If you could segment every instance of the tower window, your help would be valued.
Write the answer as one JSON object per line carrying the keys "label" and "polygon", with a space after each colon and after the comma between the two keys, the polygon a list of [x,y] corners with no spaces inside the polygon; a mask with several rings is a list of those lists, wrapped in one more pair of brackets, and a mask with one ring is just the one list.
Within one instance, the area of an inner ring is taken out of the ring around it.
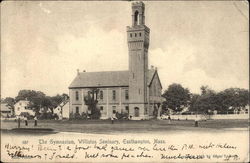
{"label": "tower window", "polygon": [[130,37],[132,38],[132,33],[130,33]]}
{"label": "tower window", "polygon": [[137,11],[135,11],[134,17],[135,25],[139,25],[139,12]]}
{"label": "tower window", "polygon": [[135,37],[137,37],[137,33],[135,33]]}
{"label": "tower window", "polygon": [[140,38],[141,37],[141,33],[139,33]]}

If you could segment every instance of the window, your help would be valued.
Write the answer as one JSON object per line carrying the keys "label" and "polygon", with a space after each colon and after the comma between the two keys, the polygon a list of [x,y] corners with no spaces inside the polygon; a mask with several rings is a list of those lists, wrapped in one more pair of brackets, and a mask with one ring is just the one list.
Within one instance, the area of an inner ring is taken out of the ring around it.
{"label": "window", "polygon": [[130,37],[132,38],[132,33],[130,33]]}
{"label": "window", "polygon": [[75,113],[76,111],[76,114],[79,114],[79,107],[77,105],[76,109]]}
{"label": "window", "polygon": [[116,112],[116,106],[112,106],[113,114],[117,113]]}
{"label": "window", "polygon": [[112,99],[115,100],[116,100],[116,91],[114,89],[112,92]]}
{"label": "window", "polygon": [[103,106],[100,106],[100,111],[103,111]]}
{"label": "window", "polygon": [[129,106],[125,106],[125,110],[126,110],[128,114],[129,112]]}
{"label": "window", "polygon": [[137,33],[135,33],[135,37],[137,37]]}
{"label": "window", "polygon": [[129,94],[128,90],[125,90],[125,99],[128,100],[129,98]]}
{"label": "window", "polygon": [[135,77],[133,72],[133,79]]}
{"label": "window", "polygon": [[140,38],[141,37],[141,33],[139,33]]}
{"label": "window", "polygon": [[77,102],[79,99],[79,92],[77,90],[75,93],[75,98]]}
{"label": "window", "polygon": [[135,25],[139,25],[139,12],[137,11],[135,11],[134,17]]}
{"label": "window", "polygon": [[145,115],[148,114],[148,110],[149,109],[145,108]]}
{"label": "window", "polygon": [[103,97],[103,91],[100,91],[100,98],[102,101]]}

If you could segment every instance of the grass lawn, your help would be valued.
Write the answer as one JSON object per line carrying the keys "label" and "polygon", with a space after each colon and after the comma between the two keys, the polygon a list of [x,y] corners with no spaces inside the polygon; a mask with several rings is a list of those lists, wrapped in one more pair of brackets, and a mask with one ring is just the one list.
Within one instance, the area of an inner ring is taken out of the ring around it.
{"label": "grass lawn", "polygon": [[[205,131],[209,130],[218,131],[218,132],[223,131],[220,129],[244,128],[248,128],[249,124],[248,120],[215,120],[199,121],[199,127],[194,127],[194,121],[188,120],[187,121],[183,120],[178,121],[173,119],[169,125],[169,120],[155,120],[133,121],[120,121],[116,120],[112,125],[110,120],[73,120],[69,121],[65,120],[60,121],[52,120],[39,120],[37,128],[51,128],[59,132],[69,132],[92,133],[104,133],[108,134],[119,133],[143,133],[145,132],[150,133],[160,132],[183,131]],[[8,121],[4,120],[6,121],[1,121],[1,129],[10,129],[17,128],[17,122],[12,121]],[[34,121],[30,120],[28,128],[34,127]],[[20,126],[25,129],[24,122],[23,121]]]}

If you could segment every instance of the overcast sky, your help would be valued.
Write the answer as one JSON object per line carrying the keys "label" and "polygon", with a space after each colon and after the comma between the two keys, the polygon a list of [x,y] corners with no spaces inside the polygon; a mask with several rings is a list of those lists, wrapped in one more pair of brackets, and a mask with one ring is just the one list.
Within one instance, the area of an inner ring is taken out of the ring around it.
{"label": "overcast sky", "polygon": [[[128,70],[128,53],[126,33],[126,26],[131,26],[131,2],[106,2],[48,1],[41,2],[27,1],[3,2],[1,6],[1,93],[2,97],[10,96],[15,97],[20,89],[30,89],[39,90],[51,96],[60,93],[68,93],[68,86],[76,75],[76,70],[97,71]],[[232,87],[248,88],[249,78],[248,24],[249,20],[248,14],[249,8],[247,2],[243,1],[214,2],[198,1],[185,2],[181,1],[168,2],[145,2],[146,9],[145,18],[146,24],[150,29],[149,64],[157,67],[164,91],[171,83],[179,83],[188,88],[195,93],[200,93],[200,85],[207,85],[217,91]]]}

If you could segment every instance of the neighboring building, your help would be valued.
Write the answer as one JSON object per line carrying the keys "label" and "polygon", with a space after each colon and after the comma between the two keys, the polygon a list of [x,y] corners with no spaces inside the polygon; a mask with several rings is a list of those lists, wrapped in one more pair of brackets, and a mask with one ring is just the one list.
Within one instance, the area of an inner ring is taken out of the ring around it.
{"label": "neighboring building", "polygon": [[63,118],[69,119],[69,101],[67,100],[65,101],[64,101],[55,108],[53,109],[53,113],[58,115],[59,119],[65,119]]}
{"label": "neighboring building", "polygon": [[129,54],[129,70],[125,71],[92,72],[78,72],[76,77],[69,86],[70,104],[70,113],[76,113],[88,112],[87,107],[84,102],[84,98],[92,88],[99,88],[98,106],[101,111],[102,119],[111,117],[114,112],[128,112],[132,119],[146,119],[152,117],[154,109],[158,109],[161,104],[162,100],[161,96],[162,86],[157,72],[157,68],[148,69],[148,53],[150,29],[145,24],[145,7],[143,2],[132,3],[132,26],[127,28],[127,38]]}
{"label": "neighboring building", "polygon": [[246,107],[241,107],[233,109],[233,113],[236,114],[248,114],[249,110],[249,105],[244,106]]}
{"label": "neighboring building", "polygon": [[7,103],[1,103],[0,114],[1,112],[1,117],[7,118],[5,117],[11,117],[13,115],[13,111],[10,106],[9,107]]}
{"label": "neighboring building", "polygon": [[16,116],[22,115],[20,114],[23,113],[28,113],[29,115],[33,115],[34,117],[35,113],[32,109],[31,109],[28,107],[30,102],[26,100],[21,100],[17,102],[14,106],[14,111]]}

